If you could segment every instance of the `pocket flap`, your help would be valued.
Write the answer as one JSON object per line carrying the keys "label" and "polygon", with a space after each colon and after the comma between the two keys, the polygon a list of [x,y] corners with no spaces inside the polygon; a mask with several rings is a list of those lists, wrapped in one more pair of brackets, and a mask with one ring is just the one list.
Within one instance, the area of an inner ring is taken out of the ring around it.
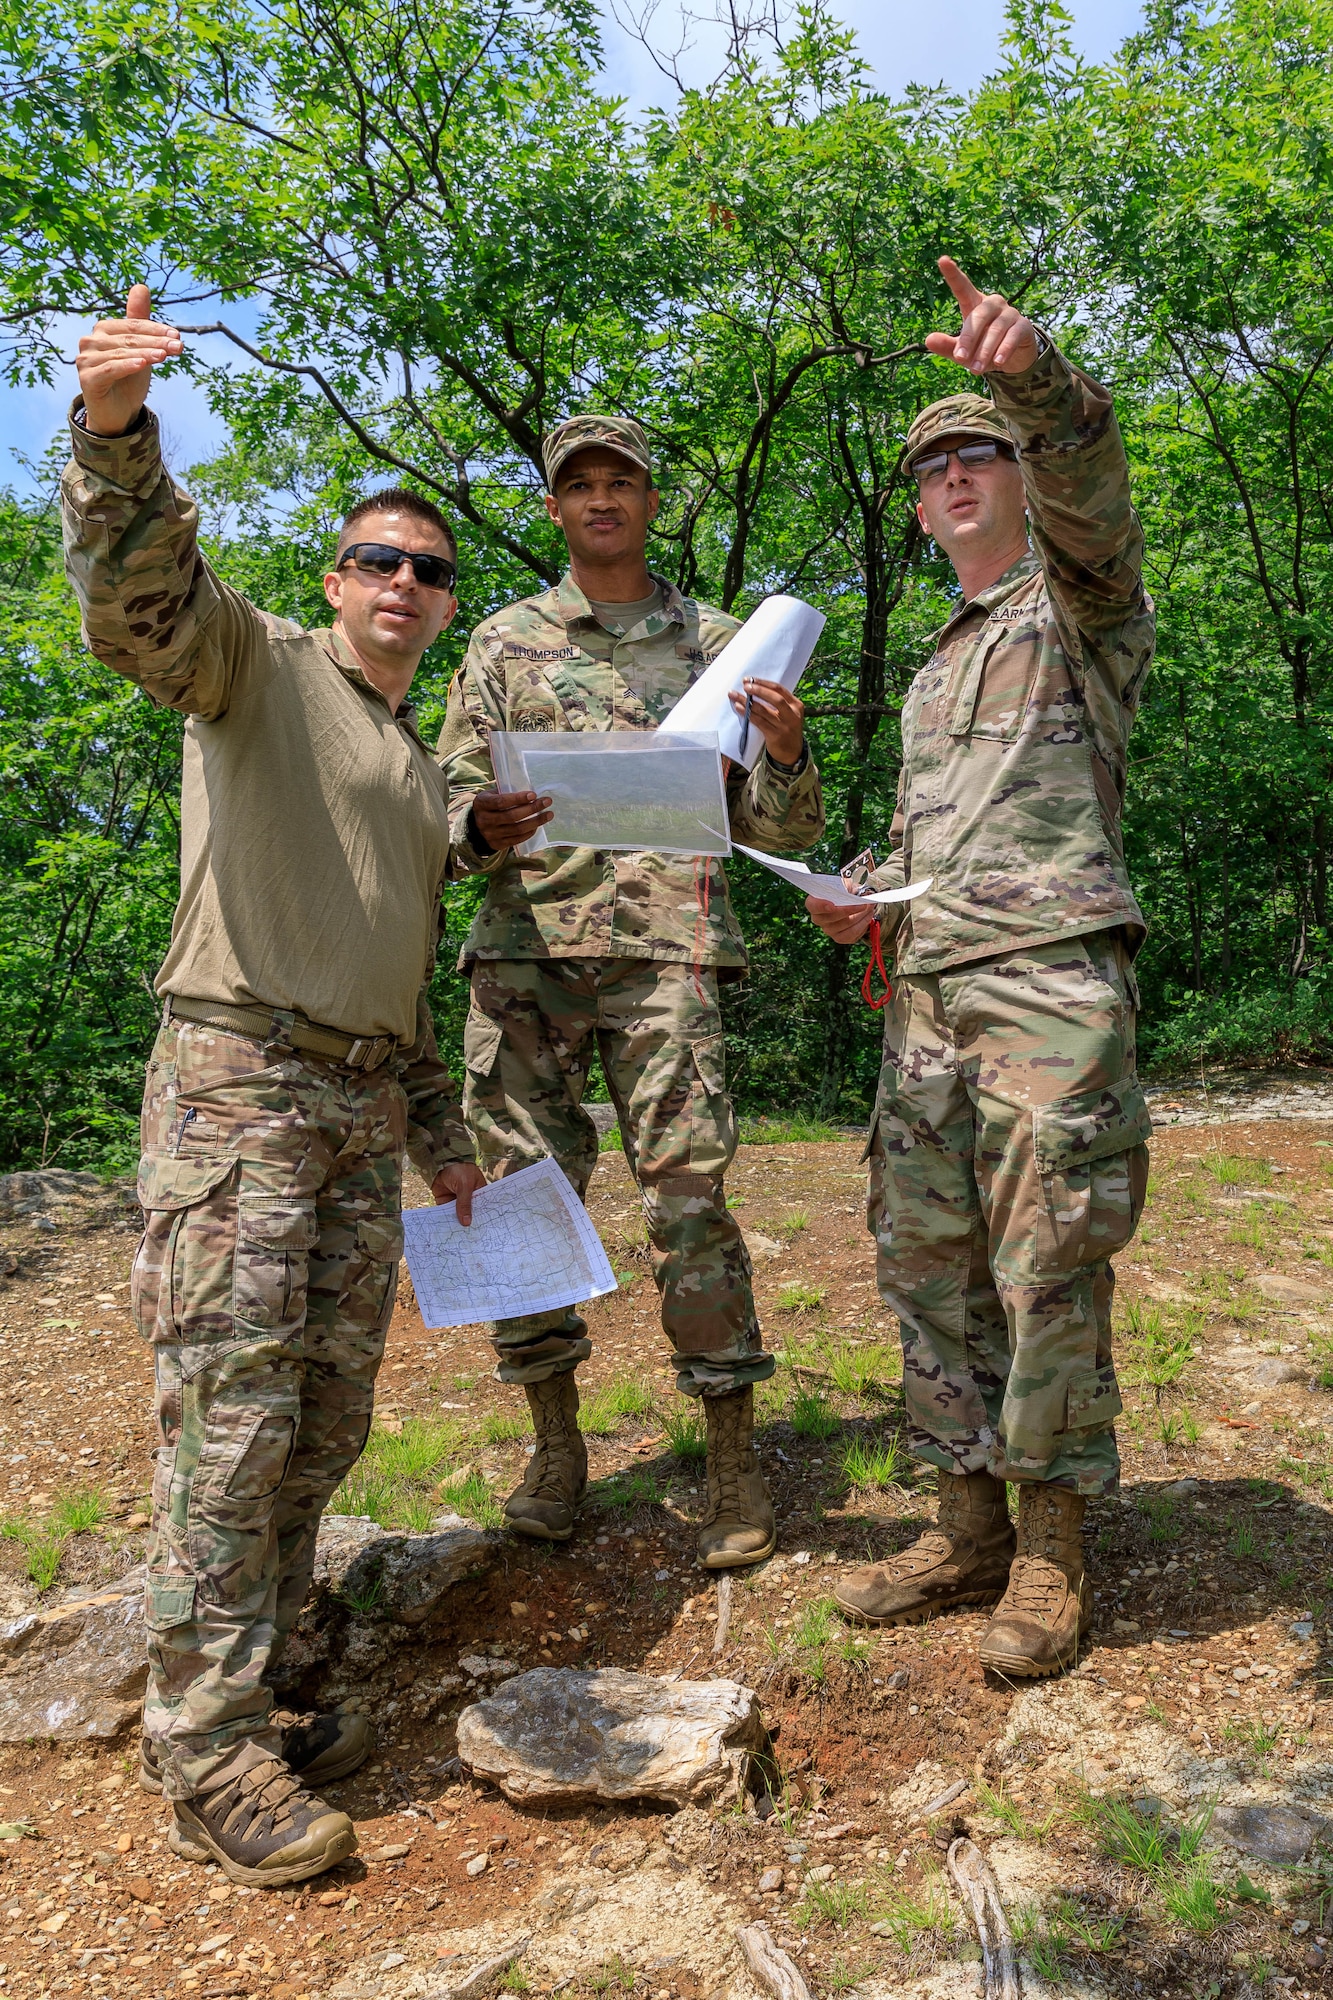
{"label": "pocket flap", "polygon": [[237,1162],[234,1156],[188,1157],[154,1153],[143,1155],[139,1163],[137,1195],[141,1207],[147,1211],[177,1211],[196,1204],[225,1182],[236,1170]]}
{"label": "pocket flap", "polygon": [[357,1225],[358,1246],[370,1257],[378,1261],[397,1263],[403,1252],[404,1232],[401,1218],[382,1216],[362,1218]]}
{"label": "pocket flap", "polygon": [[313,1197],[290,1197],[241,1193],[239,1205],[238,1232],[241,1240],[252,1245],[279,1250],[300,1250],[312,1246],[316,1239],[317,1228]]}
{"label": "pocket flap", "polygon": [[695,1041],[692,1045],[695,1066],[705,1091],[710,1095],[722,1095],[725,1091],[725,1050],[724,1037],[721,1033]]}
{"label": "pocket flap", "polygon": [[470,1011],[464,1027],[463,1050],[465,1066],[476,1075],[490,1076],[498,1057],[503,1037],[503,1025],[483,1014]]}
{"label": "pocket flap", "polygon": [[1069,1097],[1033,1112],[1036,1166],[1039,1174],[1063,1172],[1079,1164],[1129,1151],[1151,1139],[1151,1119],[1140,1083],[1133,1077],[1114,1085]]}
{"label": "pocket flap", "polygon": [[1107,1424],[1122,1412],[1123,1405],[1117,1384],[1113,1365],[1108,1363],[1099,1369],[1086,1371],[1070,1378],[1067,1394],[1067,1426],[1075,1429]]}
{"label": "pocket flap", "polygon": [[196,1577],[176,1571],[165,1572],[149,1570],[146,1582],[145,1605],[145,1622],[150,1630],[167,1631],[191,1621],[194,1615],[197,1584]]}

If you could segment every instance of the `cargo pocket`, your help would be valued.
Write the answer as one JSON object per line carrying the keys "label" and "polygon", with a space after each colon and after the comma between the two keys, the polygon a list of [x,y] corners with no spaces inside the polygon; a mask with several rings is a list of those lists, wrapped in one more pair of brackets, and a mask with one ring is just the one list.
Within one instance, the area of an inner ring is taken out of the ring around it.
{"label": "cargo pocket", "polygon": [[145,1213],[145,1228],[132,1266],[130,1286],[131,1310],[141,1335],[157,1343],[179,1338],[174,1278],[177,1249],[189,1210],[204,1201],[235,1174],[238,1163],[233,1157],[185,1158],[164,1154],[145,1154],[139,1163],[138,1200]]}
{"label": "cargo pocket", "polygon": [[233,1268],[232,1311],[235,1321],[248,1329],[269,1331],[304,1319],[309,1256],[317,1231],[313,1197],[290,1197],[242,1192],[238,1206],[237,1238]]}
{"label": "cargo pocket", "polygon": [[1132,1077],[1114,1086],[1082,1093],[1033,1111],[1035,1167],[1039,1182],[1034,1250],[1036,1274],[1067,1271],[1103,1261],[1129,1242],[1140,1219],[1146,1188],[1151,1121],[1140,1083]]}
{"label": "cargo pocket", "polygon": [[690,1171],[720,1179],[734,1156],[737,1139],[734,1108],[726,1092],[724,1036],[718,1032],[690,1044],[695,1076],[690,1093]]}
{"label": "cargo pocket", "polygon": [[463,1052],[466,1069],[478,1077],[489,1077],[495,1069],[503,1039],[502,1024],[475,1010],[470,1011],[464,1028]]}
{"label": "cargo pocket", "polygon": [[357,1225],[359,1275],[344,1306],[360,1330],[379,1331],[386,1326],[391,1315],[396,1294],[404,1236],[401,1216],[382,1216],[362,1218]]}
{"label": "cargo pocket", "polygon": [[194,1618],[197,1584],[196,1578],[179,1570],[150,1570],[146,1577],[144,1618],[149,1631],[164,1633],[191,1622]]}

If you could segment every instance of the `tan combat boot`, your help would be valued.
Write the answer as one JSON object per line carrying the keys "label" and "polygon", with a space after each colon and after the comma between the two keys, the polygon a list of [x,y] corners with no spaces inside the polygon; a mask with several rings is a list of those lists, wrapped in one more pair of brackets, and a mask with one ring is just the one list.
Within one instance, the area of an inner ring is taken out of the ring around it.
{"label": "tan combat boot", "polygon": [[583,1499],[587,1483],[587,1450],[577,1422],[579,1398],[573,1370],[524,1386],[534,1422],[536,1443],[523,1482],[505,1503],[504,1514],[510,1528],[529,1537],[564,1542],[572,1537],[576,1512]]}
{"label": "tan combat boot", "polygon": [[981,1664],[1010,1678],[1045,1677],[1068,1671],[1077,1663],[1079,1645],[1092,1623],[1092,1590],[1084,1570],[1080,1532],[1085,1509],[1085,1498],[1052,1484],[1021,1482],[1019,1489],[1018,1548],[1006,1592],[981,1640]]}
{"label": "tan combat boot", "polygon": [[753,1387],[747,1386],[724,1395],[701,1397],[707,1425],[708,1508],[697,1541],[698,1560],[705,1568],[724,1569],[755,1564],[771,1554],[776,1544],[775,1518],[753,1444]]}
{"label": "tan combat boot", "polygon": [[993,1603],[1005,1589],[1016,1541],[1007,1510],[1004,1482],[984,1471],[957,1475],[940,1470],[938,1476],[939,1498],[937,1524],[925,1530],[915,1543],[886,1562],[854,1570],[835,1587],[834,1597],[842,1612],[865,1622],[895,1625],[919,1621],[960,1606]]}
{"label": "tan combat boot", "polygon": [[188,1860],[216,1861],[230,1880],[252,1886],[270,1886],[303,1880],[334,1867],[357,1849],[357,1835],[351,1819],[305,1789],[284,1763],[254,1742],[245,1742],[190,1800],[174,1802],[174,1824],[167,1838],[170,1849]]}

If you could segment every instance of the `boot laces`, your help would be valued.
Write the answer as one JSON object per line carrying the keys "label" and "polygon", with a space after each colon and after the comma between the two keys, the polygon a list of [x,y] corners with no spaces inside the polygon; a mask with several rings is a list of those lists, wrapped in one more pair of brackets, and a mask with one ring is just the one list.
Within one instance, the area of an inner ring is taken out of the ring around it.
{"label": "boot laces", "polygon": [[742,1412],[738,1401],[733,1405],[729,1399],[717,1399],[714,1418],[716,1429],[708,1464],[710,1492],[710,1505],[707,1526],[728,1513],[737,1514],[740,1510],[739,1482],[741,1453],[738,1445]]}
{"label": "boot laces", "polygon": [[297,1831],[300,1806],[313,1804],[312,1797],[282,1761],[274,1760],[253,1767],[222,1788],[215,1808],[228,1833],[241,1839],[256,1836],[266,1839],[281,1831]]}
{"label": "boot laces", "polygon": [[555,1393],[540,1397],[543,1403],[543,1421],[537,1436],[535,1449],[522,1485],[522,1490],[531,1497],[563,1501],[567,1496],[552,1456],[551,1445],[558,1443],[572,1446],[559,1389],[560,1377],[553,1377],[538,1386],[539,1394],[553,1383],[557,1385]]}
{"label": "boot laces", "polygon": [[1043,1554],[1030,1553],[1018,1558],[1012,1567],[1006,1597],[1009,1607],[1039,1617],[1050,1617],[1057,1613],[1070,1588],[1069,1580],[1063,1568]]}
{"label": "boot laces", "polygon": [[952,1559],[958,1552],[956,1536],[936,1526],[925,1529],[917,1541],[891,1558],[882,1566],[888,1576],[896,1580],[908,1580]]}

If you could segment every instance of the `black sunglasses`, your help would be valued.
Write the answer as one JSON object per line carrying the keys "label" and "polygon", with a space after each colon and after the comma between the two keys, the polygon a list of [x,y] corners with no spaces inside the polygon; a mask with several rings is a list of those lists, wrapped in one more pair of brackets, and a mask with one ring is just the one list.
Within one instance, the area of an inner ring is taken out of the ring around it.
{"label": "black sunglasses", "polygon": [[919,484],[946,471],[950,456],[956,456],[963,467],[970,469],[994,462],[999,454],[1011,459],[1015,456],[1012,448],[998,441],[992,442],[979,441],[955,447],[953,450],[924,455],[913,461],[909,469]]}
{"label": "black sunglasses", "polygon": [[404,561],[410,563],[417,582],[426,587],[453,591],[457,576],[456,564],[436,554],[403,551],[390,545],[373,542],[363,542],[349,546],[338,559],[337,566],[340,570],[349,561],[363,572],[387,578],[394,576]]}

